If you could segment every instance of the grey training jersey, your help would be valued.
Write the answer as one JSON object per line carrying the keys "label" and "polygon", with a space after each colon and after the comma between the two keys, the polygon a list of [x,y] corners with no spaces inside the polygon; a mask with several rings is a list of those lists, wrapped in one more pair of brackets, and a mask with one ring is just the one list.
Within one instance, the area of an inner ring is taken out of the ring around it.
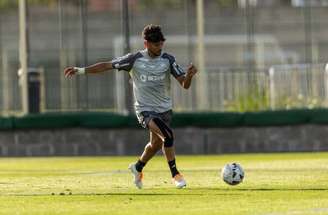
{"label": "grey training jersey", "polygon": [[170,95],[170,73],[176,78],[185,74],[179,65],[175,62],[175,58],[173,56],[163,52],[159,57],[152,58],[148,55],[147,48],[134,54],[129,54],[112,60],[111,63],[115,69],[129,71],[133,82],[133,88],[135,103],[135,109],[137,114],[138,114],[144,111],[154,111],[158,113],[161,113],[172,109],[172,101]]}

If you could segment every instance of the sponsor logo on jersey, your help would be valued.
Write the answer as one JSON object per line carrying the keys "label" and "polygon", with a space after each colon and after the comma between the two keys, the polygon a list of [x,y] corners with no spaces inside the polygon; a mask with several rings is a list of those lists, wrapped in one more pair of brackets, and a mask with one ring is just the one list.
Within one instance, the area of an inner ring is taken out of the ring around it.
{"label": "sponsor logo on jersey", "polygon": [[151,81],[160,81],[165,79],[165,74],[159,76],[147,75],[149,76],[145,75],[140,75],[140,80],[144,82]]}

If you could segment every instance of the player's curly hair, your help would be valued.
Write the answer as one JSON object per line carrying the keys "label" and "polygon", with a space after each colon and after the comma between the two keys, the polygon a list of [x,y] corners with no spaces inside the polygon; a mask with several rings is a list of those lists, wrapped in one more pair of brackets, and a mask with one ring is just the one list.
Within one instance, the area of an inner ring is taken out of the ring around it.
{"label": "player's curly hair", "polygon": [[167,40],[165,39],[163,34],[161,30],[161,27],[158,25],[148,24],[150,25],[145,26],[142,32],[142,36],[144,39],[145,40],[151,42],[157,42],[163,41]]}

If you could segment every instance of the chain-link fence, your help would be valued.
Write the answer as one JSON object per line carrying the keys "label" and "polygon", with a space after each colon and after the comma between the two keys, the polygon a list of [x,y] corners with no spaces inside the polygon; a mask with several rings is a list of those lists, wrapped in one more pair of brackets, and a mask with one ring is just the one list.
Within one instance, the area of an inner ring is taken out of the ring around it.
{"label": "chain-link fence", "polygon": [[[204,2],[205,35],[204,39],[205,53],[205,70],[199,72],[205,75],[205,82],[201,83],[194,82],[192,88],[186,91],[177,85],[176,81],[172,80],[172,93],[175,111],[252,111],[272,109],[327,107],[326,96],[325,73],[323,67],[328,55],[328,9],[326,1],[230,0],[212,0]],[[79,76],[69,80],[64,78],[63,69],[67,66],[83,66],[112,59],[124,53],[124,25],[122,0],[51,0],[47,1],[27,0],[28,10],[27,24],[28,28],[28,64],[30,68],[42,71],[40,101],[40,111],[49,111],[102,110],[106,111],[123,112],[127,109],[125,100],[127,83],[119,72],[109,72],[99,75]],[[129,31],[131,52],[142,48],[141,31],[146,24],[152,23],[161,25],[166,36],[165,51],[172,53],[184,69],[191,62],[197,65],[197,39],[196,0],[129,0]],[[18,113],[22,110],[20,88],[18,72],[19,68],[19,22],[18,5],[13,2],[7,5],[0,5],[0,60],[0,110],[2,114]],[[199,90],[205,89],[206,104],[199,105]],[[287,66],[297,64],[301,66]]]}

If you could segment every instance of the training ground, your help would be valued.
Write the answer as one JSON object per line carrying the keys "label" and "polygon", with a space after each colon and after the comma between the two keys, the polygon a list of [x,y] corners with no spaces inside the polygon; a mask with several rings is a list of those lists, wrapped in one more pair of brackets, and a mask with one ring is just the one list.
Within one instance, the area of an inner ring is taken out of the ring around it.
{"label": "training ground", "polygon": [[[132,185],[132,177],[127,170],[128,163],[135,161],[136,157],[70,157],[36,158],[0,158],[0,214],[10,215],[19,214],[30,214],[34,215],[43,214],[49,215],[54,214],[112,214],[189,214],[250,215],[318,215],[328,214],[328,153],[292,153],[280,154],[253,154],[210,156],[177,156],[177,162],[188,183],[187,188],[179,190],[174,188],[170,178],[170,174],[163,156],[156,156],[144,169],[144,189],[138,190]],[[220,169],[226,162],[238,162],[244,167],[246,175],[243,183],[236,186],[229,186],[222,181],[219,176]]]}

